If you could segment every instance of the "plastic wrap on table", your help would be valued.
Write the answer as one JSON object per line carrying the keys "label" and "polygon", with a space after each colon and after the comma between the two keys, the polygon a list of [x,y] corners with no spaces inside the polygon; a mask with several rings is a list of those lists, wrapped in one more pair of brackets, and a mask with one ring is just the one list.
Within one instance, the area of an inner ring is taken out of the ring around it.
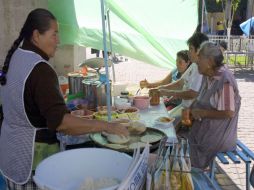
{"label": "plastic wrap on table", "polygon": [[65,135],[61,133],[57,133],[57,138],[60,142],[60,143],[64,145],[68,145],[81,144],[86,142],[91,141],[91,138],[90,140],[89,135],[81,135],[77,136]]}
{"label": "plastic wrap on table", "polygon": [[212,182],[206,174],[201,170],[196,168],[192,168],[191,173],[194,186],[194,189],[197,190],[216,190],[216,188],[213,184]]}
{"label": "plastic wrap on table", "polygon": [[[212,182],[208,177],[201,169],[191,168],[189,153],[189,147],[187,139],[178,138],[178,143],[174,143],[168,146],[168,144],[164,144],[163,146],[160,146],[155,160],[153,161],[153,165],[149,168],[148,172],[150,179],[148,186],[150,190],[169,190],[167,189],[174,190],[209,190],[216,189]],[[166,151],[170,154],[165,154]]]}

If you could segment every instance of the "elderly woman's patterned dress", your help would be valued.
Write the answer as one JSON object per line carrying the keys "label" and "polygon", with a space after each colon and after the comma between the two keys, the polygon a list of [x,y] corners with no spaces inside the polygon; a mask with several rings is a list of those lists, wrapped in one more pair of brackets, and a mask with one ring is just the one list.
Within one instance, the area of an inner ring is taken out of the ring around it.
{"label": "elderly woman's patterned dress", "polygon": [[225,151],[229,151],[235,149],[236,145],[237,135],[237,131],[238,115],[241,102],[237,85],[236,81],[232,73],[226,68],[223,65],[218,71],[216,75],[211,80],[207,77],[203,77],[203,80],[201,88],[200,93],[196,101],[193,103],[192,108],[212,110],[231,110],[235,112],[233,118],[221,119],[216,119],[202,118],[202,121],[195,120],[191,129],[189,136],[188,136],[191,149],[190,150],[191,161],[193,167],[206,168],[218,152]]}

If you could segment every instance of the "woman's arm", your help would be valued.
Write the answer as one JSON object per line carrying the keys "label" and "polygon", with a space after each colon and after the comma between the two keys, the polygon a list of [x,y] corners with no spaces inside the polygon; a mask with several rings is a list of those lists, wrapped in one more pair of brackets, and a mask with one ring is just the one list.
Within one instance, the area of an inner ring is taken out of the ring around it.
{"label": "woman's arm", "polygon": [[125,127],[118,123],[111,123],[104,121],[95,120],[83,119],[76,117],[75,117],[70,114],[65,114],[63,118],[62,123],[58,126],[57,130],[64,133],[64,134],[71,135],[80,135],[84,134],[100,132],[104,131],[110,133],[127,136],[128,135],[128,131]]}
{"label": "woman's arm", "polygon": [[218,119],[226,119],[231,118],[233,117],[235,112],[234,111],[226,110],[222,111],[214,110],[198,109],[192,109],[191,112],[192,116],[194,119],[198,119],[198,120],[203,118]]}
{"label": "woman's arm", "polygon": [[165,85],[160,86],[159,89],[159,90],[163,89],[170,90],[182,90],[184,84],[184,80],[182,79],[180,79],[172,83]]}
{"label": "woman's arm", "polygon": [[194,118],[197,119],[202,118],[221,119],[231,118],[234,116],[235,110],[235,100],[234,98],[235,94],[232,85],[231,85],[227,82],[225,83],[224,84],[222,90],[216,92],[210,99],[210,103],[213,102],[214,110],[213,110],[193,109],[192,112]]}
{"label": "woman's arm", "polygon": [[181,91],[177,90],[170,90],[164,89],[160,89],[160,95],[163,96],[170,96],[174,99],[182,99],[187,100],[194,99],[198,96],[198,92],[195,91],[190,89],[188,90]]}
{"label": "woman's arm", "polygon": [[168,84],[172,82],[172,72],[170,73],[163,79],[159,81],[152,83],[150,83],[146,80],[140,81],[140,87],[142,88],[146,88],[144,87],[149,88],[155,88],[159,86]]}
{"label": "woman's arm", "polygon": [[148,88],[154,88],[162,85],[166,85],[172,82],[172,73],[169,74],[163,79],[159,81],[152,83],[148,83],[147,89]]}

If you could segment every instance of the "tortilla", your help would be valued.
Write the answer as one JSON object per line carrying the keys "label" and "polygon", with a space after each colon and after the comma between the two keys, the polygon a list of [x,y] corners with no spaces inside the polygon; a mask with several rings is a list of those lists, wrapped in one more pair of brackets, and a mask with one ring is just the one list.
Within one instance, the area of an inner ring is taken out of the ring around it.
{"label": "tortilla", "polygon": [[113,134],[108,134],[107,136],[107,140],[112,143],[117,144],[123,144],[129,142],[130,138],[129,137],[121,136]]}
{"label": "tortilla", "polygon": [[128,126],[128,131],[132,134],[141,134],[146,131],[146,125],[144,123],[137,121],[133,121],[135,122],[131,122],[129,128]]}
{"label": "tortilla", "polygon": [[148,143],[146,142],[150,143],[153,143],[158,141],[161,140],[162,136],[157,134],[156,135],[150,134],[149,135],[145,135],[141,137],[141,142]]}
{"label": "tortilla", "polygon": [[114,149],[124,149],[128,147],[126,145],[118,144],[107,144],[104,146]]}
{"label": "tortilla", "polygon": [[132,143],[129,145],[129,149],[137,149],[138,147],[142,148],[146,146],[146,143],[142,142],[134,142],[136,143]]}

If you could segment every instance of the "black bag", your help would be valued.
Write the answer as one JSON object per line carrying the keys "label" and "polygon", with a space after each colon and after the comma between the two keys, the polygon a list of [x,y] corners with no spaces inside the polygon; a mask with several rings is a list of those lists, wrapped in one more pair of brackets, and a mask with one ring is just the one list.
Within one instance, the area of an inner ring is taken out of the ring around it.
{"label": "black bag", "polygon": [[254,186],[254,167],[253,165],[250,175],[250,183],[252,186],[253,188]]}

